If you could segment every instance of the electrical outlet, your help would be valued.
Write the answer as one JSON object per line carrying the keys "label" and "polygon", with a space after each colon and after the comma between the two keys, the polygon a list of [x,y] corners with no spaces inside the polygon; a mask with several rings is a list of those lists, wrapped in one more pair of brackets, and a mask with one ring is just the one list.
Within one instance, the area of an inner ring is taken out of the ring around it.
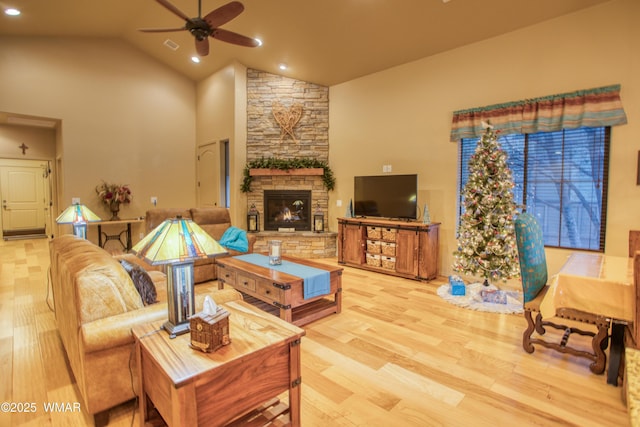
{"label": "electrical outlet", "polygon": [[75,197],[73,198],[72,199],[72,203],[71,203],[72,205],[79,204],[80,204],[80,199],[79,197]]}
{"label": "electrical outlet", "polygon": [[342,205],[342,200],[336,200],[336,205],[337,207],[341,207]]}
{"label": "electrical outlet", "polygon": [[153,196],[150,199],[151,203],[155,206],[153,207],[157,206],[157,197]]}

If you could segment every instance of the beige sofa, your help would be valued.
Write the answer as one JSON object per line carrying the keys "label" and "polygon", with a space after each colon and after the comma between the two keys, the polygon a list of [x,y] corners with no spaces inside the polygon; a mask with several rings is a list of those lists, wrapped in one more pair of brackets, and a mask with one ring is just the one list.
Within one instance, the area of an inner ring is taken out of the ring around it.
{"label": "beige sofa", "polygon": [[[57,326],[78,388],[84,402],[82,408],[96,417],[96,425],[104,425],[108,418],[108,409],[135,397],[133,385],[137,384],[135,365],[130,372],[130,362],[134,349],[134,340],[130,331],[133,326],[167,318],[166,290],[166,277],[161,271],[149,271],[149,276],[156,285],[158,302],[145,306],[130,277],[118,260],[103,249],[86,240],[69,235],[63,235],[50,241],[50,270]],[[209,293],[217,303],[240,299],[242,295],[231,288]],[[197,288],[212,289],[206,286],[196,286],[196,310],[201,310],[204,294]],[[134,255],[123,255],[128,261],[139,263]]]}
{"label": "beige sofa", "polygon": [[[145,232],[149,233],[165,220],[179,216],[191,219],[215,239],[219,242],[226,230],[232,226],[230,215],[228,209],[220,207],[214,207],[210,208],[155,208],[147,211],[145,217]],[[198,260],[194,263],[194,271],[195,283],[199,283],[217,279],[215,264],[215,258],[208,258],[210,259]],[[247,253],[252,253],[256,239],[255,235],[247,234],[248,245],[248,249]],[[240,252],[228,249],[229,254],[224,256],[233,256],[241,254]]]}

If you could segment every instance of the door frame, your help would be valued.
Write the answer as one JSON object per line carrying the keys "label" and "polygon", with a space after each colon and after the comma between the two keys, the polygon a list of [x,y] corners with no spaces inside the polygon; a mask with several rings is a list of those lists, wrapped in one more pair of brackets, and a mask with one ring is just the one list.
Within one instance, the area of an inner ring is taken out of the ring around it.
{"label": "door frame", "polygon": [[[45,234],[48,236],[52,236],[53,232],[53,220],[52,215],[55,196],[55,190],[52,184],[54,181],[54,172],[53,161],[49,159],[27,159],[5,158],[0,158],[0,166],[16,167],[27,166],[31,167],[38,166],[44,166],[43,175],[44,182],[45,212]],[[2,217],[0,214],[0,239],[4,239]],[[2,196],[0,187],[0,189],[0,199]]]}

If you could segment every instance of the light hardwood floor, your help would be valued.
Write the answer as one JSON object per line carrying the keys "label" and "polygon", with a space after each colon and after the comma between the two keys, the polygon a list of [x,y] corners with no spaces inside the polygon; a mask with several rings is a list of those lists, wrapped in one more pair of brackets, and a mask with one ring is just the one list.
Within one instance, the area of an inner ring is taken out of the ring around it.
{"label": "light hardwood floor", "polygon": [[[625,426],[629,423],[620,388],[607,385],[605,376],[590,374],[587,361],[539,348],[532,354],[525,353],[520,344],[526,320],[520,315],[503,315],[471,311],[448,304],[435,295],[443,280],[423,283],[345,267],[343,277],[343,312],[308,325],[302,343],[302,419],[304,427],[327,426],[548,426],[565,425],[588,426]],[[47,292],[48,240],[0,242],[0,393],[2,402],[36,403],[36,413],[0,413],[0,426],[91,426],[94,420],[83,412],[46,412],[44,402],[81,403],[56,329],[55,318],[46,301]],[[109,426],[127,426],[139,423],[133,402],[112,409]],[[336,264],[335,259],[321,261]]]}

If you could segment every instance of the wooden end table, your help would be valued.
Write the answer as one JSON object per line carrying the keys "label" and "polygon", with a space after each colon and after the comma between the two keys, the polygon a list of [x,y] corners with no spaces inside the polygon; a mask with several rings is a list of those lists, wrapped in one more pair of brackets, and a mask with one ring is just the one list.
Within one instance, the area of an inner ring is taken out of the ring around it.
{"label": "wooden end table", "polygon": [[304,279],[277,270],[260,266],[232,257],[217,258],[216,262],[217,274],[220,290],[227,284],[238,290],[279,309],[280,318],[297,326],[301,326],[332,314],[341,312],[342,298],[342,290],[341,279],[343,268],[330,266],[309,260],[287,256],[282,259],[295,263],[323,270],[330,271],[330,294],[304,299],[303,287]]}
{"label": "wooden end table", "polygon": [[[136,342],[136,352],[138,368],[140,426],[144,426],[149,419],[151,406],[155,407],[167,425],[176,427],[205,426],[243,425],[243,418],[237,418],[248,413],[251,418],[262,417],[266,420],[276,418],[281,425],[300,426],[301,375],[300,370],[300,342],[305,332],[300,328],[268,314],[242,301],[235,301],[222,304],[229,313],[231,343],[211,353],[203,353],[190,347],[190,334],[185,334],[172,339],[162,328],[162,321],[137,326],[132,329]],[[288,405],[278,401],[277,396],[288,390]]]}

